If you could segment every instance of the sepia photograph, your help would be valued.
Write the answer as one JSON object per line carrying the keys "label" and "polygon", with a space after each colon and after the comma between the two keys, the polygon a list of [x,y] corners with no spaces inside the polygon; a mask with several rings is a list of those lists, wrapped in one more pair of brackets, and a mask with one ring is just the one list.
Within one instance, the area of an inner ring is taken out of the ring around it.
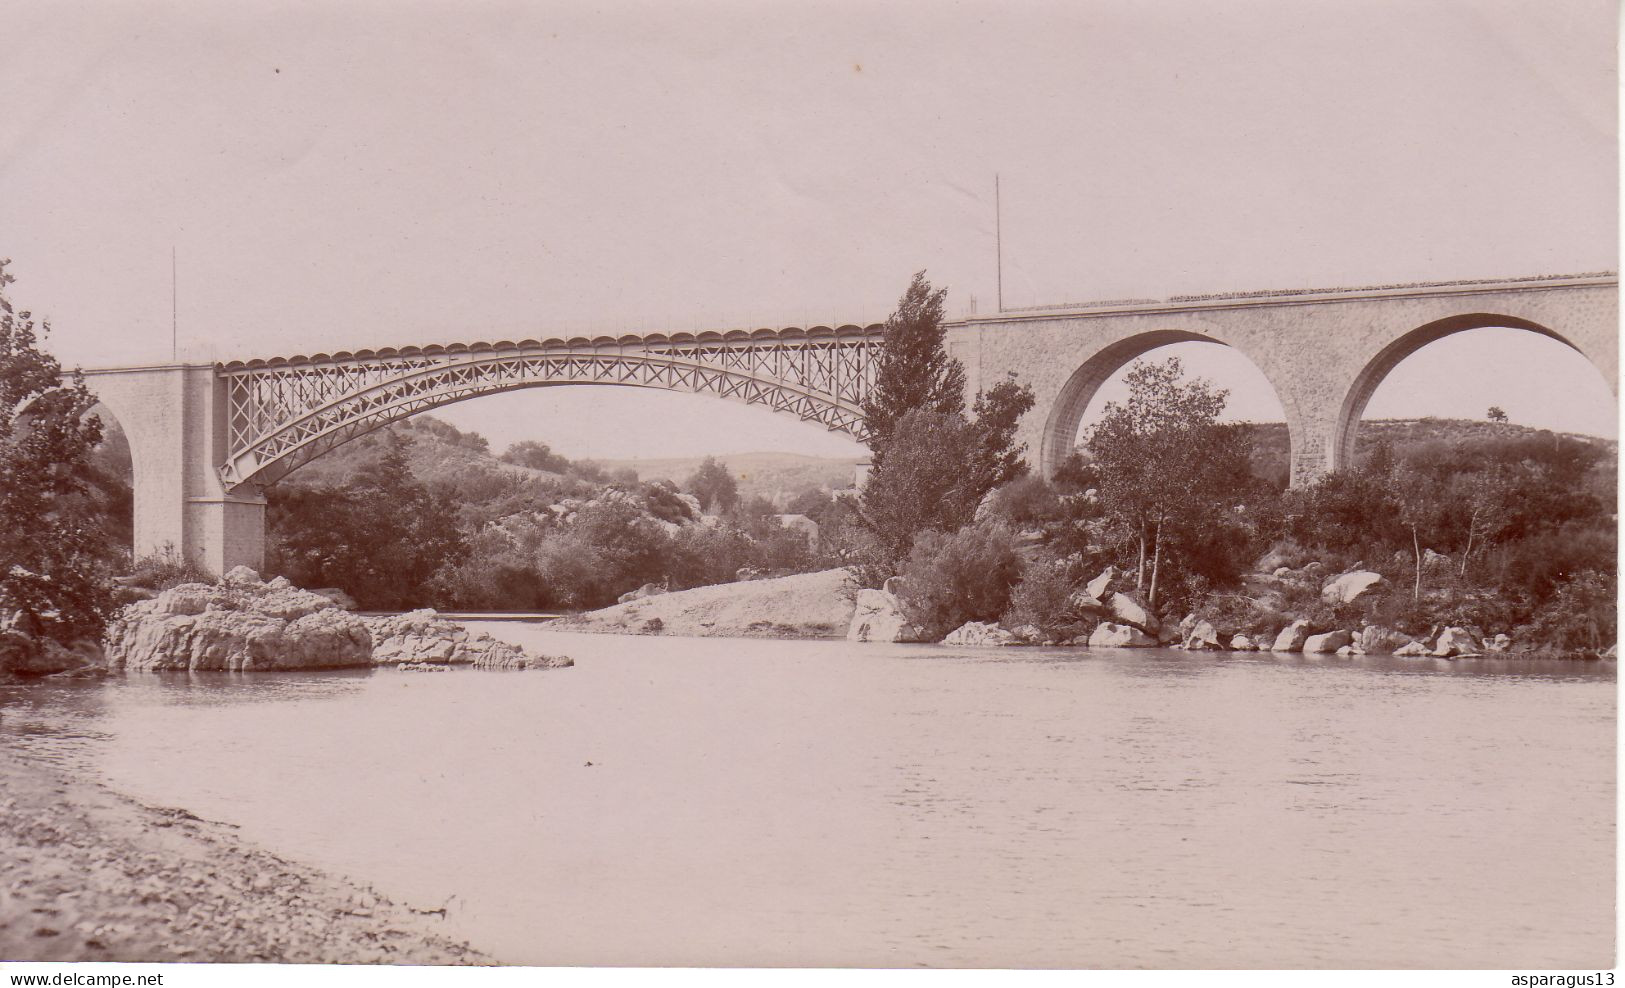
{"label": "sepia photograph", "polygon": [[908,971],[1158,973],[1158,983],[1420,972],[1450,984],[1611,986],[1617,951],[1619,13],[1606,0],[902,0],[241,0],[0,0],[0,973],[27,984],[468,983],[508,970],[826,977]]}

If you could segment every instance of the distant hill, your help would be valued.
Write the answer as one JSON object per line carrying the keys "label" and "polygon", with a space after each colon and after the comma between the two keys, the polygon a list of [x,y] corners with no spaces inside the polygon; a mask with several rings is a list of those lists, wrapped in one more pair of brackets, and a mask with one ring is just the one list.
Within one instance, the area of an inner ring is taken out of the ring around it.
{"label": "distant hill", "polygon": [[[1356,459],[1366,455],[1376,443],[1386,441],[1397,451],[1409,446],[1438,442],[1449,443],[1533,437],[1544,435],[1553,436],[1556,441],[1573,441],[1602,445],[1612,450],[1617,449],[1617,441],[1575,433],[1559,433],[1508,423],[1497,423],[1489,421],[1425,417],[1420,419],[1367,420],[1361,423],[1356,446]],[[1255,474],[1284,483],[1289,471],[1289,442],[1285,423],[1256,423],[1249,426],[1253,439],[1253,470]]]}
{"label": "distant hill", "polygon": [[[844,489],[852,486],[858,459],[821,457],[781,452],[754,452],[716,456],[734,474],[743,497],[759,496],[782,502],[809,488]],[[494,469],[542,478],[562,476],[500,462],[482,436],[459,430],[430,416],[419,416],[388,426],[414,439],[410,454],[414,475],[425,481],[453,481],[474,471]],[[1361,423],[1356,456],[1364,456],[1378,441],[1387,441],[1397,450],[1411,445],[1552,436],[1555,441],[1593,443],[1615,450],[1618,442],[1581,434],[1552,432],[1514,424],[1476,420],[1426,418],[1401,420],[1372,420]],[[379,430],[327,453],[291,474],[289,481],[305,484],[341,483],[383,453],[385,430]],[[669,479],[680,485],[698,468],[704,457],[578,461],[577,467],[615,473],[631,470],[642,480]],[[1288,438],[1285,423],[1252,423],[1254,473],[1284,484],[1288,473]],[[127,464],[127,453],[120,449],[108,459],[123,455]]]}
{"label": "distant hill", "polygon": [[363,466],[377,461],[384,454],[387,432],[398,432],[413,439],[408,455],[414,476],[423,482],[450,481],[465,475],[471,470],[492,468],[541,477],[550,474],[499,462],[484,438],[475,433],[461,431],[431,416],[419,415],[375,431],[341,446],[304,465],[288,476],[288,482],[306,485],[332,485],[346,482]]}
{"label": "distant hill", "polygon": [[[741,495],[746,498],[759,495],[771,500],[781,493],[789,497],[809,488],[843,489],[853,486],[858,458],[829,458],[778,452],[754,452],[716,456],[718,460],[726,465],[737,481]],[[701,464],[703,457],[684,458],[605,460],[595,462],[609,470],[633,469],[642,480],[669,479],[681,485]]]}
{"label": "distant hill", "polygon": [[[346,444],[310,462],[289,476],[289,482],[310,485],[337,484],[347,481],[356,471],[382,456],[388,431],[397,431],[413,439],[409,455],[414,475],[424,482],[454,482],[475,473],[497,470],[542,478],[558,478],[564,475],[502,463],[481,435],[462,431],[431,416],[420,415],[397,423]],[[757,452],[716,457],[734,474],[743,497],[757,496],[785,501],[808,488],[844,489],[852,486],[858,459],[816,457],[791,453]],[[576,461],[568,469],[591,479],[635,470],[639,480],[669,479],[680,485],[697,470],[704,457]]]}

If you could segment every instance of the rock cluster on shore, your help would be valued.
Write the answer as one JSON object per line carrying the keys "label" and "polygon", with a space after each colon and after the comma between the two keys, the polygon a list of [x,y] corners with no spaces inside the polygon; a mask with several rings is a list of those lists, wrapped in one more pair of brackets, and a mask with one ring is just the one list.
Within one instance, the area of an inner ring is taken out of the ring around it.
{"label": "rock cluster on shore", "polygon": [[[1006,628],[998,622],[970,621],[948,633],[940,644],[956,646],[1087,646],[1095,648],[1143,648],[1165,646],[1191,651],[1285,653],[1347,657],[1375,654],[1448,659],[1521,652],[1508,633],[1489,634],[1476,627],[1443,626],[1418,637],[1362,621],[1317,623],[1308,618],[1292,619],[1282,627],[1283,589],[1294,583],[1315,593],[1324,603],[1339,607],[1391,592],[1380,573],[1356,567],[1328,577],[1320,563],[1312,561],[1296,569],[1284,565],[1284,554],[1273,552],[1261,559],[1247,587],[1257,611],[1251,618],[1236,619],[1190,614],[1176,626],[1159,618],[1142,596],[1123,580],[1124,575],[1111,566],[1072,594],[1068,603],[1075,617],[1095,623],[1087,635],[1045,634],[1033,625]],[[859,590],[847,637],[851,641],[920,641],[920,632],[904,617],[900,578],[893,577],[880,589]],[[1609,649],[1602,657],[1613,658],[1617,650]]]}
{"label": "rock cluster on shore", "polygon": [[110,670],[143,671],[182,670],[250,671],[361,667],[381,664],[462,665],[495,669],[550,668],[571,665],[569,658],[539,655],[482,633],[473,634],[427,609],[393,616],[363,617],[345,611],[328,595],[300,590],[281,577],[265,582],[247,567],[237,567],[219,584],[182,584],[125,607],[109,626],[106,638],[106,664]]}

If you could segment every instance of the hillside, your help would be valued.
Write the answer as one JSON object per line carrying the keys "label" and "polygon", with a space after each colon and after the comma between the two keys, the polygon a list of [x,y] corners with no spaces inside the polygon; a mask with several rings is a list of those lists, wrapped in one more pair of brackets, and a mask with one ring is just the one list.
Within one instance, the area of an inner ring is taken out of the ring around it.
{"label": "hillside", "polygon": [[[1576,442],[1601,445],[1612,451],[1617,451],[1617,441],[1597,437],[1570,433],[1557,433],[1509,423],[1497,423],[1485,420],[1430,418],[1371,420],[1362,422],[1358,436],[1356,458],[1363,458],[1378,442],[1387,442],[1397,451],[1406,447],[1434,443],[1476,442],[1493,439],[1506,440],[1549,436],[1556,442]],[[1284,422],[1248,424],[1254,445],[1253,468],[1255,474],[1284,483],[1288,473],[1289,453],[1288,433]]]}
{"label": "hillside", "polygon": [[374,463],[382,456],[389,432],[394,431],[411,438],[413,442],[408,455],[414,476],[426,483],[450,481],[465,477],[472,471],[498,470],[526,476],[548,477],[557,475],[500,462],[483,437],[473,433],[466,433],[425,414],[402,421],[349,442],[317,458],[289,475],[288,482],[311,486],[340,484],[351,478],[364,466]]}
{"label": "hillside", "polygon": [[[758,495],[771,499],[781,493],[791,496],[809,488],[845,489],[852,486],[858,459],[828,458],[781,452],[753,452],[715,457],[726,465],[736,480],[742,497],[747,498]],[[701,457],[682,458],[614,460],[595,461],[610,471],[633,469],[643,480],[670,479],[681,485],[702,463]]]}

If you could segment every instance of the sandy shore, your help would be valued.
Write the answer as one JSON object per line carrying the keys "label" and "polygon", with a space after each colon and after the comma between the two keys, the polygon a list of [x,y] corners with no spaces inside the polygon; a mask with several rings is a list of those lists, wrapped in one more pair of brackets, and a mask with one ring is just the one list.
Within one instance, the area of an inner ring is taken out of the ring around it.
{"label": "sandy shore", "polygon": [[545,630],[618,634],[661,634],[700,637],[812,638],[845,637],[855,607],[843,591],[849,578],[845,568],[775,578],[711,585],[644,598],[542,625]]}
{"label": "sandy shore", "polygon": [[267,962],[417,964],[488,964],[494,961],[435,932],[438,921],[368,891],[268,853],[237,838],[228,825],[203,821],[182,810],[147,807],[97,784],[73,778],[0,742],[0,960],[35,961]]}

